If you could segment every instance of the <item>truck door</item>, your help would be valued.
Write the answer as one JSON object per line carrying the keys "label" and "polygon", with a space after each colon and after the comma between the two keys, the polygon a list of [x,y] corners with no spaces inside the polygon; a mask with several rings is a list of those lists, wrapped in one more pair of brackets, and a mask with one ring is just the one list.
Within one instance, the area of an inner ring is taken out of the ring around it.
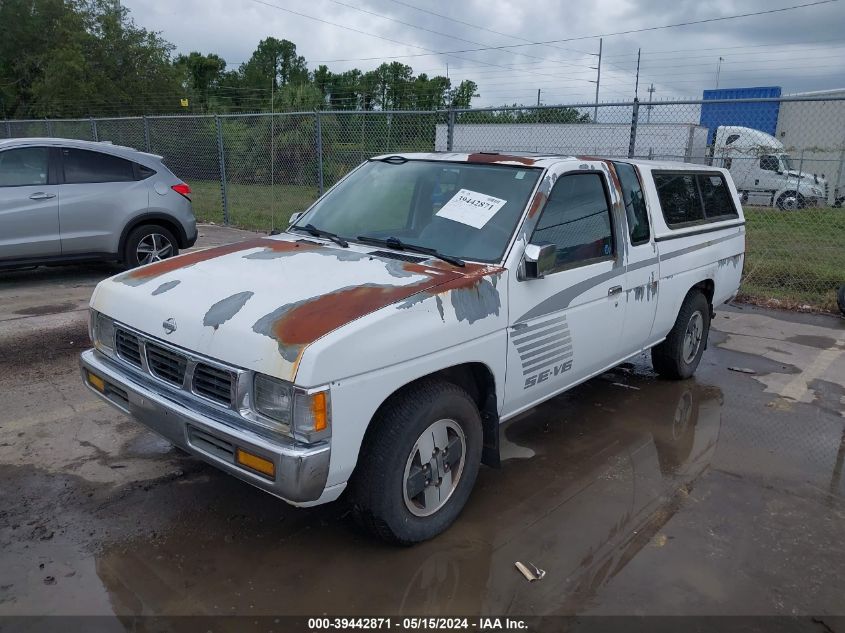
{"label": "truck door", "polygon": [[509,304],[510,320],[504,414],[516,412],[594,374],[615,360],[624,319],[624,270],[620,245],[615,235],[611,209],[611,191],[615,199],[619,194],[609,186],[604,169],[594,169],[567,173],[558,178],[541,213],[530,241],[535,244],[550,243],[556,246],[555,268],[542,278],[526,280],[520,275],[509,275]]}
{"label": "truck door", "polygon": [[653,322],[656,314],[659,273],[659,265],[656,246],[651,235],[647,202],[638,171],[632,164],[618,162],[614,164],[622,189],[626,220],[626,234],[620,237],[620,241],[624,240],[627,249],[625,281],[624,287],[626,304],[625,313],[625,322],[620,343],[620,353],[633,354],[641,350],[651,342]]}

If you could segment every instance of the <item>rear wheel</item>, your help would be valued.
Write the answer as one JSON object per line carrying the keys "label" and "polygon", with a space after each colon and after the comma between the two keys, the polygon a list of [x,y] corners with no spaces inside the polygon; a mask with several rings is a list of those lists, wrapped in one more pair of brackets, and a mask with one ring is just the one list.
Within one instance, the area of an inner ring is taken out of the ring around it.
{"label": "rear wheel", "polygon": [[179,254],[178,243],[171,230],[159,225],[142,225],[132,230],[127,239],[124,250],[123,260],[127,267],[131,268],[160,261]]}
{"label": "rear wheel", "polygon": [[375,426],[363,447],[352,487],[353,509],[358,522],[366,529],[383,540],[408,545],[434,537],[447,529],[460,513],[470,494],[480,466],[482,443],[482,428],[480,415],[474,402],[464,390],[453,384],[437,380],[425,380],[391,398],[372,422]]}
{"label": "rear wheel", "polygon": [[662,376],[673,379],[685,379],[693,375],[699,363],[709,335],[710,319],[710,306],[705,296],[699,290],[693,290],[687,294],[675,323],[667,338],[651,350],[653,368]]}

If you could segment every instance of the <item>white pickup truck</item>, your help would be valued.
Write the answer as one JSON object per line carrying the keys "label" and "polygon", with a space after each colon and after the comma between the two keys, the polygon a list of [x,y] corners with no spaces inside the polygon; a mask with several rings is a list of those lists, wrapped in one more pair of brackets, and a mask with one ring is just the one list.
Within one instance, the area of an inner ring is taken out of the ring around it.
{"label": "white pickup truck", "polygon": [[745,220],[728,171],[692,164],[485,153],[394,154],[373,158],[348,174],[281,234],[191,253],[131,270],[99,283],[91,299],[91,349],[81,354],[82,376],[90,390],[186,451],[290,503],[309,506],[335,500],[347,489],[356,516],[379,537],[405,544],[428,539],[450,526],[466,503],[481,463],[498,466],[499,424],[649,348],[656,371],[669,379],[691,377],[706,346],[712,310],[737,294],[744,256]]}

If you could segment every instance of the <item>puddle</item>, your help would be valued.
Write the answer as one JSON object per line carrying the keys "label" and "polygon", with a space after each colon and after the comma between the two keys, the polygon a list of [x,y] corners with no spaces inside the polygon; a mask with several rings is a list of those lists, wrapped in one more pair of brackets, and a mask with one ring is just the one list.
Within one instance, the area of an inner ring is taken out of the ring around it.
{"label": "puddle", "polygon": [[[574,609],[589,599],[645,547],[686,499],[685,492],[707,468],[720,433],[721,391],[689,381],[680,384],[629,376],[625,379],[640,390],[624,389],[604,381],[593,381],[545,404],[501,431],[511,457],[499,471],[484,468],[469,504],[457,523],[440,538],[408,549],[385,546],[354,530],[339,504],[307,511],[283,509],[267,495],[247,493],[248,501],[232,514],[230,501],[221,496],[212,511],[173,525],[154,539],[133,539],[113,544],[96,557],[96,571],[117,614],[311,614],[315,613],[390,614],[532,613]],[[549,572],[543,580],[529,585],[513,566],[515,560],[531,560]],[[612,401],[615,414],[595,405]]]}

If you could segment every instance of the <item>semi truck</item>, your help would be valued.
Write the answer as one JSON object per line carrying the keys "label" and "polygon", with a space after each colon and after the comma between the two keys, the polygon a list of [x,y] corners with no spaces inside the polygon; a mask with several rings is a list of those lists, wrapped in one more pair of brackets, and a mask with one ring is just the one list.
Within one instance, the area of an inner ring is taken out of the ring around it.
{"label": "semi truck", "polygon": [[752,128],[737,126],[719,126],[716,131],[712,148],[712,164],[730,171],[743,203],[773,206],[783,209],[798,209],[810,206],[822,206],[827,204],[829,189],[825,175],[801,171],[801,164],[791,157],[778,139],[764,132]]}

